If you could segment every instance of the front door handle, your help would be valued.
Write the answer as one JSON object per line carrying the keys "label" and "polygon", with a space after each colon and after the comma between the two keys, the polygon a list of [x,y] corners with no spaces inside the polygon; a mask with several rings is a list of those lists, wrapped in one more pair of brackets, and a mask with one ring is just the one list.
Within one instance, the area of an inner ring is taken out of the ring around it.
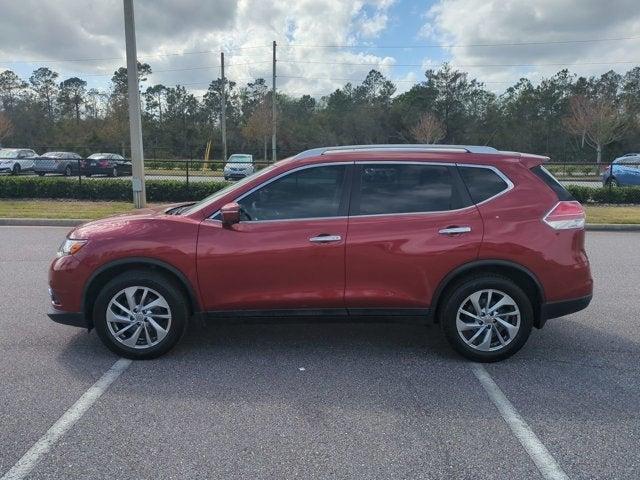
{"label": "front door handle", "polygon": [[341,240],[341,235],[336,235],[322,234],[317,236],[309,238],[309,241],[313,243],[326,243],[337,242]]}
{"label": "front door handle", "polygon": [[448,235],[459,234],[471,232],[471,227],[467,226],[451,226],[453,227],[449,227],[439,230],[438,234]]}

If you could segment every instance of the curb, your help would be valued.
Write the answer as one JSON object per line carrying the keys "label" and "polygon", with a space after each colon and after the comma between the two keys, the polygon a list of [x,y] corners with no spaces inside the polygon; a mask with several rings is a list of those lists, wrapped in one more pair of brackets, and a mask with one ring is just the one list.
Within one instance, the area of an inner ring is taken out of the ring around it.
{"label": "curb", "polygon": [[610,231],[608,232],[615,231],[640,231],[640,224],[587,224],[585,228],[588,231]]}
{"label": "curb", "polygon": [[[88,219],[55,219],[17,218],[0,218],[0,226],[39,226],[62,227],[74,227],[92,220]],[[585,229],[589,231],[617,232],[622,231],[640,231],[640,224],[586,224]]]}
{"label": "curb", "polygon": [[61,227],[74,227],[92,220],[86,219],[50,219],[44,218],[40,219],[36,218],[0,218],[0,226],[38,226]]}

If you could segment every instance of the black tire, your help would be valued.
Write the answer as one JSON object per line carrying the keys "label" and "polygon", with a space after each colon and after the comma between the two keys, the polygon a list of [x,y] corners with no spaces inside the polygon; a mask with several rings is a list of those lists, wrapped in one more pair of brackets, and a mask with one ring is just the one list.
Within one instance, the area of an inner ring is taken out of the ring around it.
{"label": "black tire", "polygon": [[93,175],[90,173],[86,173],[86,177],[89,178]]}
{"label": "black tire", "polygon": [[16,163],[13,167],[11,173],[12,175],[16,175],[16,176],[20,174],[21,170],[21,169],[20,165]]}
{"label": "black tire", "polygon": [[71,166],[67,165],[64,171],[64,176],[68,177],[71,176],[72,172]]}
{"label": "black tire", "polygon": [[38,174],[37,172],[38,176],[43,177],[45,176],[45,173],[43,172],[38,172]]}
{"label": "black tire", "polygon": [[[124,357],[134,359],[150,359],[159,357],[169,351],[181,338],[185,330],[189,315],[189,310],[186,299],[180,286],[173,280],[162,274],[139,270],[134,270],[118,275],[106,284],[99,293],[94,304],[93,315],[94,326],[101,341],[113,352]],[[141,348],[133,348],[125,345],[116,339],[109,329],[106,317],[108,307],[113,297],[126,288],[133,286],[138,286],[150,288],[163,296],[170,308],[171,320],[166,336],[157,344],[149,347]]]}
{"label": "black tire", "polygon": [[610,178],[607,183],[608,186],[614,187],[618,187],[620,186],[618,182],[615,178]]}
{"label": "black tire", "polygon": [[[531,300],[519,286],[506,277],[495,274],[482,274],[458,282],[449,290],[443,301],[439,319],[445,336],[453,349],[468,359],[479,362],[496,362],[507,358],[516,353],[526,342],[531,332],[534,316]],[[513,299],[520,312],[520,325],[516,334],[504,347],[491,351],[483,351],[472,348],[462,339],[456,324],[457,320],[458,309],[464,305],[465,300],[474,293],[485,289],[492,289],[505,293]]]}

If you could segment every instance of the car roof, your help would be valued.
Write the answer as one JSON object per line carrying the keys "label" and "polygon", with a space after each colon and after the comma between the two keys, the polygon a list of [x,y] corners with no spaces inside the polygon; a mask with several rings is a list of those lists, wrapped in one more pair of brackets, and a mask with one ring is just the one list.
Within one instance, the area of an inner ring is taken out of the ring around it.
{"label": "car roof", "polygon": [[354,145],[316,148],[304,151],[287,160],[292,163],[297,163],[298,161],[315,159],[325,162],[339,161],[382,160],[406,160],[442,162],[470,163],[475,164],[490,163],[503,160],[520,161],[525,163],[529,166],[537,165],[549,160],[549,157],[518,152],[502,151],[490,146],[455,145],[409,144],[391,144],[389,145]]}

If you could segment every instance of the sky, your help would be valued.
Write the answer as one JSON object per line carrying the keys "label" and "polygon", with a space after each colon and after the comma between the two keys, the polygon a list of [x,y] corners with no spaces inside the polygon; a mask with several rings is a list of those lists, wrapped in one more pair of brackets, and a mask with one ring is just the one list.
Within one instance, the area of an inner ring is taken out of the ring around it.
{"label": "sky", "polygon": [[[160,83],[170,86],[181,84],[201,96],[210,81],[220,76],[220,51],[224,51],[227,77],[241,85],[261,76],[271,85],[272,41],[277,41],[277,88],[293,95],[325,95],[349,81],[359,84],[373,67],[395,81],[400,93],[424,78],[425,68],[437,68],[446,61],[485,83],[486,88],[499,93],[523,76],[535,83],[565,67],[581,75],[598,75],[612,69],[623,73],[640,63],[640,9],[636,0],[241,0],[134,0],[139,60],[149,63],[154,71],[146,85]],[[0,70],[11,69],[27,80],[34,68],[46,66],[60,73],[60,81],[73,75],[86,79],[89,88],[107,88],[114,70],[125,63],[122,0],[0,0]]]}

